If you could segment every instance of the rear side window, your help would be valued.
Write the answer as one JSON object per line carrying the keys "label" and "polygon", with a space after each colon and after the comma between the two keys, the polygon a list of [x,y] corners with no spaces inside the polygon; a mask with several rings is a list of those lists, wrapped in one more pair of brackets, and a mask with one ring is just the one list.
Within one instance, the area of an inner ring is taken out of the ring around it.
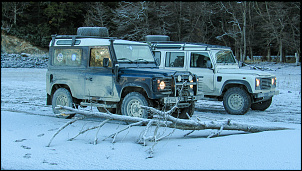
{"label": "rear side window", "polygon": [[54,53],[53,64],[53,65],[58,66],[80,66],[81,64],[82,53],[82,49],[55,49]]}
{"label": "rear side window", "polygon": [[183,67],[184,65],[184,53],[182,52],[168,52],[166,53],[166,57],[165,66],[168,67]]}

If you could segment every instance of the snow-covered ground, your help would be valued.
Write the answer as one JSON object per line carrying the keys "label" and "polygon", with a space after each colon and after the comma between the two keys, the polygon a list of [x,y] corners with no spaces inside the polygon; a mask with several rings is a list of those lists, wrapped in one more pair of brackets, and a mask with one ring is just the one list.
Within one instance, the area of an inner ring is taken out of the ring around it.
{"label": "snow-covered ground", "polygon": [[[135,143],[144,127],[137,126],[117,136],[116,143],[111,143],[112,139],[101,140],[127,125],[112,121],[101,128],[98,134],[99,141],[97,145],[92,144],[95,136],[96,130],[89,131],[72,141],[66,141],[76,135],[79,131],[99,124],[101,119],[91,118],[78,121],[66,128],[55,137],[50,146],[46,147],[54,133],[69,120],[54,117],[51,107],[46,105],[45,79],[46,69],[30,68],[1,68],[1,169],[53,169],[57,170],[66,169],[158,169],[162,170],[169,169],[261,169],[278,169],[301,169],[301,67],[290,64],[261,63],[257,65],[271,68],[277,77],[277,84],[280,94],[274,97],[271,107],[263,112],[251,110],[244,115],[230,115],[226,113],[221,102],[199,100],[193,119],[198,116],[204,120],[224,120],[229,119],[239,122],[254,125],[287,127],[291,130],[272,131],[249,134],[242,131],[223,131],[219,137],[213,138],[207,138],[208,135],[217,130],[208,130],[196,131],[188,136],[182,137],[190,131],[177,130],[170,136],[164,139],[154,146],[154,153],[152,158],[148,152],[154,143],[150,142],[145,146]],[[169,128],[161,128],[159,132],[167,134],[173,130]],[[92,111],[97,111],[95,107]]]}

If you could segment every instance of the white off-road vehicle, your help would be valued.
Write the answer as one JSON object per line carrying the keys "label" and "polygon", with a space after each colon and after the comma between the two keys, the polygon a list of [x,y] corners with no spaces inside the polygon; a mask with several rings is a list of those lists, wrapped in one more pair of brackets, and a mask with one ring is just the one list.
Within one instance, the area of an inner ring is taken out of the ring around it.
{"label": "white off-road vehicle", "polygon": [[158,65],[163,69],[170,69],[182,71],[189,71],[198,76],[198,91],[202,91],[206,99],[223,101],[224,108],[229,114],[242,115],[249,111],[249,109],[265,111],[271,104],[272,97],[279,94],[279,92],[276,88],[276,76],[267,72],[243,69],[239,67],[238,63],[233,54],[231,48],[227,47],[197,43],[190,43],[169,41],[169,36],[149,35],[146,38],[146,42],[148,42],[152,49]]}

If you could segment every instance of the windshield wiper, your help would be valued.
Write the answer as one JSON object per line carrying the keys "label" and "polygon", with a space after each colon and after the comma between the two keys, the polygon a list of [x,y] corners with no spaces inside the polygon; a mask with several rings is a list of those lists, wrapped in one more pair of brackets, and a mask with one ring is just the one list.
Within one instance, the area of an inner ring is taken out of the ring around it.
{"label": "windshield wiper", "polygon": [[145,59],[141,58],[138,59],[137,59],[133,62],[140,62],[140,61],[148,63],[150,62]]}
{"label": "windshield wiper", "polygon": [[133,61],[127,58],[120,58],[117,60],[124,60],[122,61],[127,60],[131,63],[133,63]]}

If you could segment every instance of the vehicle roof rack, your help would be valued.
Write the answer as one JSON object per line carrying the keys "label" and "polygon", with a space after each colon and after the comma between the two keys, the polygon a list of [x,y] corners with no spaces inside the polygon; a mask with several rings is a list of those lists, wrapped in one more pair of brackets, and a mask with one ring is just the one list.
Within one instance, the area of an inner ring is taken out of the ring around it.
{"label": "vehicle roof rack", "polygon": [[153,41],[155,42],[150,42],[152,48],[156,48],[161,49],[161,48],[170,49],[178,49],[182,48],[183,51],[187,46],[187,48],[191,45],[199,45],[205,47],[207,51],[207,48],[222,48],[231,49],[230,47],[218,45],[214,45],[202,43],[187,42],[179,41]]}
{"label": "vehicle roof rack", "polygon": [[74,46],[76,41],[76,39],[81,38],[90,38],[105,39],[115,40],[118,38],[116,37],[108,37],[94,36],[90,36],[74,35],[60,35],[54,34],[56,35],[51,35],[52,39],[51,47],[52,46],[54,46],[55,40],[58,39],[71,39],[72,41],[71,46]]}

